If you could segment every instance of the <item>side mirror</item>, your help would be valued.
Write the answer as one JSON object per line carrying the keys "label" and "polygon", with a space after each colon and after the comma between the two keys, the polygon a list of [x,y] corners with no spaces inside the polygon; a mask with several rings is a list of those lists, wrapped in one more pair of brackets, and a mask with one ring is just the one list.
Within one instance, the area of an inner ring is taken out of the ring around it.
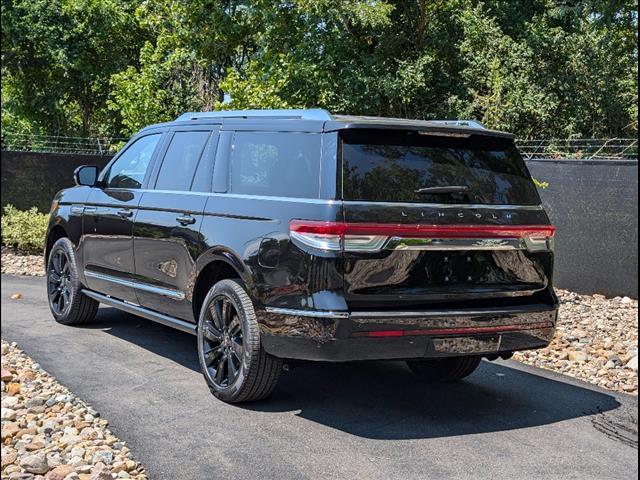
{"label": "side mirror", "polygon": [[76,185],[83,186],[89,186],[91,187],[96,186],[99,172],[97,166],[89,165],[83,165],[75,169],[74,174],[74,180]]}

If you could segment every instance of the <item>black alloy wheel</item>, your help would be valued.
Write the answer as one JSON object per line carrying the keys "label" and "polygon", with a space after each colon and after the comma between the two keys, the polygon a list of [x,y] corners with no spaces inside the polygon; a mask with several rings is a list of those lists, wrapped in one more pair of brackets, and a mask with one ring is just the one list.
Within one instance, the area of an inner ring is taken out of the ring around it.
{"label": "black alloy wheel", "polygon": [[204,300],[200,311],[197,330],[199,363],[204,377],[213,395],[226,402],[235,403],[259,400],[268,397],[275,387],[282,371],[283,361],[267,353],[262,346],[258,321],[252,300],[239,279],[224,279],[212,286]]}
{"label": "black alloy wheel", "polygon": [[65,311],[70,307],[73,288],[71,277],[71,272],[69,266],[69,259],[63,249],[59,249],[51,254],[47,272],[47,282],[50,307],[55,315],[64,315]]}
{"label": "black alloy wheel", "polygon": [[67,325],[79,325],[90,321],[95,318],[99,306],[98,302],[88,297],[82,292],[83,286],[79,280],[74,247],[73,243],[67,238],[60,238],[53,245],[48,255],[46,269],[47,298],[51,312],[57,322]]}
{"label": "black alloy wheel", "polygon": [[220,388],[226,388],[235,381],[241,368],[244,351],[242,326],[235,308],[230,299],[223,294],[214,298],[208,306],[204,315],[203,330],[203,349],[204,361],[210,377],[215,385]]}

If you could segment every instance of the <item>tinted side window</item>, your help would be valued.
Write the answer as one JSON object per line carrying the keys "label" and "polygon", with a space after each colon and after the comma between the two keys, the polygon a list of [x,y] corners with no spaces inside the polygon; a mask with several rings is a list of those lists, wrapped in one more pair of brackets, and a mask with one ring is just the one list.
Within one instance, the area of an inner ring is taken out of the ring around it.
{"label": "tinted side window", "polygon": [[127,149],[111,166],[104,180],[107,188],[122,188],[137,189],[141,188],[145,175],[154,151],[162,135],[163,134],[159,133],[145,136],[139,139],[130,146]]}
{"label": "tinted side window", "polygon": [[321,145],[320,134],[302,133],[237,132],[234,137],[230,158],[231,182],[231,193],[304,198],[319,198],[319,180]]}
{"label": "tinted side window", "polygon": [[199,160],[205,147],[210,131],[183,131],[175,133],[168,148],[161,166],[156,183],[155,188],[165,190],[181,190],[186,191],[190,189],[192,179]]}

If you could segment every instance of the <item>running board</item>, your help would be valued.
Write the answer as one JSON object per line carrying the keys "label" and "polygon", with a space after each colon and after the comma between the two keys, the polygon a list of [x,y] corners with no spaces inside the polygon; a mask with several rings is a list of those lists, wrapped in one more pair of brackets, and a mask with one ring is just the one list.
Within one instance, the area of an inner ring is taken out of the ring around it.
{"label": "running board", "polygon": [[192,323],[159,313],[143,307],[122,301],[84,288],[81,293],[99,302],[113,307],[118,309],[153,321],[191,334],[196,335],[196,325]]}

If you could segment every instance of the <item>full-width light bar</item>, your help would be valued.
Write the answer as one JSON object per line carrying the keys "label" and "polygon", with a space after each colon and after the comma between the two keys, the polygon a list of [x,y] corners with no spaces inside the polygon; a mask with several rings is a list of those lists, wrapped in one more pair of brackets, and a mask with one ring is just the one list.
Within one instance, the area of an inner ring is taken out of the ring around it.
{"label": "full-width light bar", "polygon": [[290,236],[308,246],[324,250],[333,251],[371,252],[381,250],[391,238],[422,239],[522,239],[534,242],[545,242],[554,237],[556,229],[553,225],[438,225],[333,222],[293,220],[290,223]]}

